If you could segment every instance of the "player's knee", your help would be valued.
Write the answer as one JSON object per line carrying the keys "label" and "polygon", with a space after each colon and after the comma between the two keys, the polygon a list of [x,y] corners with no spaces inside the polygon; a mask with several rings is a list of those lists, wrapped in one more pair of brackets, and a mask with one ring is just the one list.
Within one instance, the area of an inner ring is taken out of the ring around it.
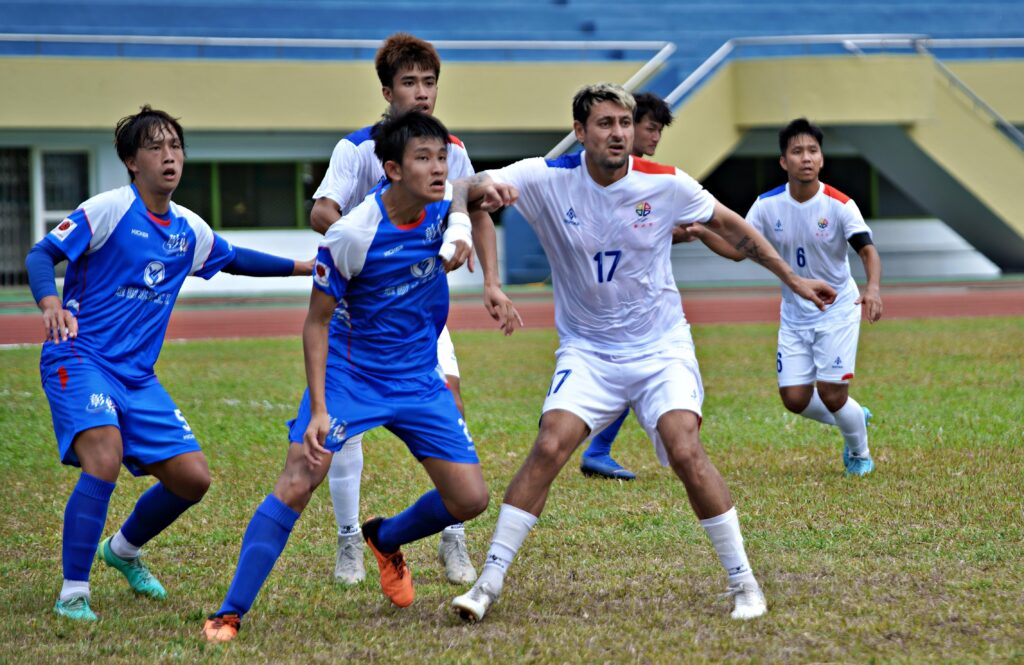
{"label": "player's knee", "polygon": [[701,445],[696,437],[691,438],[680,438],[671,442],[665,442],[665,448],[669,461],[673,468],[695,469],[706,457]]}
{"label": "player's knee", "polygon": [[819,396],[826,407],[829,411],[834,413],[843,407],[848,399],[848,385],[844,384],[839,384],[819,383],[818,388]]}
{"label": "player's knee", "polygon": [[536,439],[531,452],[531,456],[538,462],[546,466],[554,465],[555,469],[563,463],[566,456],[563,443],[558,436],[542,431]]}
{"label": "player's knee", "polygon": [[811,398],[813,390],[806,390],[804,386],[789,386],[780,388],[779,393],[783,404],[786,409],[793,413],[798,414],[802,413],[807,407]]}
{"label": "player's knee", "polygon": [[208,491],[211,484],[211,477],[208,470],[204,464],[203,468],[191,470],[187,477],[182,479],[178,489],[175,493],[190,501],[200,501]]}
{"label": "player's knee", "polygon": [[487,508],[489,504],[489,495],[485,487],[481,490],[470,492],[458,497],[449,511],[453,516],[461,521],[468,521],[482,514]]}

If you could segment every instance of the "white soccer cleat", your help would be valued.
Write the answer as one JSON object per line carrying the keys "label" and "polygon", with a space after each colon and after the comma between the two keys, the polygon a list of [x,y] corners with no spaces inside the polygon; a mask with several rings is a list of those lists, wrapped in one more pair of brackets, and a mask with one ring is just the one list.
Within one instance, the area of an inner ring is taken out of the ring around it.
{"label": "white soccer cleat", "polygon": [[474,585],[467,593],[453,599],[452,606],[460,617],[467,622],[477,622],[483,619],[488,609],[498,598],[499,592],[493,591],[489,583],[484,582]]}
{"label": "white soccer cleat", "polygon": [[363,581],[366,576],[364,561],[364,546],[361,534],[357,532],[350,535],[339,535],[334,576],[337,583],[347,585],[354,585]]}
{"label": "white soccer cleat", "polygon": [[439,561],[445,565],[447,579],[454,584],[469,584],[475,582],[477,578],[477,574],[470,560],[466,546],[464,533],[456,533],[442,532],[438,552]]}
{"label": "white soccer cleat", "polygon": [[767,613],[767,607],[765,597],[759,586],[755,583],[745,582],[741,582],[734,584],[730,584],[724,596],[734,598],[734,608],[730,616],[734,619],[745,620],[759,617]]}

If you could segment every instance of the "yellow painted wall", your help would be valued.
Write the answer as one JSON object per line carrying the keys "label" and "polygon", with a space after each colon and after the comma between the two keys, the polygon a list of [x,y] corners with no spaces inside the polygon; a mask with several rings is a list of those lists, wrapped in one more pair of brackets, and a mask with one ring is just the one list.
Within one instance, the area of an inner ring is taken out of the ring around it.
{"label": "yellow painted wall", "polygon": [[1005,118],[1016,125],[1024,124],[1024,60],[998,61],[944,63],[977,94],[993,107]]}
{"label": "yellow painted wall", "polygon": [[[189,130],[317,131],[360,126],[381,113],[385,106],[372,65],[367,62],[145,60],[35,57],[0,59],[0,129],[108,129],[116,119],[133,112],[146,102],[180,117]],[[570,100],[578,86],[597,81],[626,81],[641,65],[637,62],[617,63],[550,63],[446,64],[442,71],[438,115],[450,126],[463,130],[504,128],[511,130],[571,128]]]}

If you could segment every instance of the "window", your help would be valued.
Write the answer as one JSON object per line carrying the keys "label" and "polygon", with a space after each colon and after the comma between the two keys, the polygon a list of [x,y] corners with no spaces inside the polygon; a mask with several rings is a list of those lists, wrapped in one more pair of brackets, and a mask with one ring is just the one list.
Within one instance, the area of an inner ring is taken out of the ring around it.
{"label": "window", "polygon": [[47,152],[42,154],[43,188],[43,214],[47,232],[51,229],[89,197],[89,179],[88,152]]}
{"label": "window", "polygon": [[296,226],[296,208],[295,165],[291,163],[267,164],[238,163],[219,165],[220,198],[220,228],[275,228]]}

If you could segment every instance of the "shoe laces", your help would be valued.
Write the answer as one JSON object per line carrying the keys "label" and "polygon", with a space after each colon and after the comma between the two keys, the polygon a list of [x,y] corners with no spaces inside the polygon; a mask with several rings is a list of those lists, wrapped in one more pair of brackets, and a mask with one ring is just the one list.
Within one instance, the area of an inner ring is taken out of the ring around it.
{"label": "shoe laces", "polygon": [[240,625],[241,619],[239,615],[234,613],[229,613],[223,615],[211,617],[214,629],[219,629],[225,627],[230,627],[235,629],[236,631],[240,629]]}
{"label": "shoe laces", "polygon": [[399,579],[404,578],[408,569],[408,568],[404,560],[404,554],[400,551],[399,551],[387,556],[387,560],[395,569]]}
{"label": "shoe laces", "polygon": [[470,566],[471,564],[466,546],[464,538],[456,536],[451,538],[446,538],[442,537],[446,552],[445,559],[449,559],[450,557],[454,557],[457,564],[461,566]]}
{"label": "shoe laces", "polygon": [[746,582],[738,582],[728,586],[726,591],[718,596],[721,598],[736,598],[745,601],[752,596],[756,596],[756,592],[759,591],[759,587],[754,586]]}
{"label": "shoe laces", "polygon": [[68,599],[62,603],[68,610],[76,610],[87,609],[89,606],[89,600],[87,595],[77,595]]}
{"label": "shoe laces", "polygon": [[469,592],[471,599],[477,602],[480,602],[486,599],[488,602],[492,602],[496,599],[498,594],[492,590],[490,584],[485,582],[478,585],[474,585]]}

